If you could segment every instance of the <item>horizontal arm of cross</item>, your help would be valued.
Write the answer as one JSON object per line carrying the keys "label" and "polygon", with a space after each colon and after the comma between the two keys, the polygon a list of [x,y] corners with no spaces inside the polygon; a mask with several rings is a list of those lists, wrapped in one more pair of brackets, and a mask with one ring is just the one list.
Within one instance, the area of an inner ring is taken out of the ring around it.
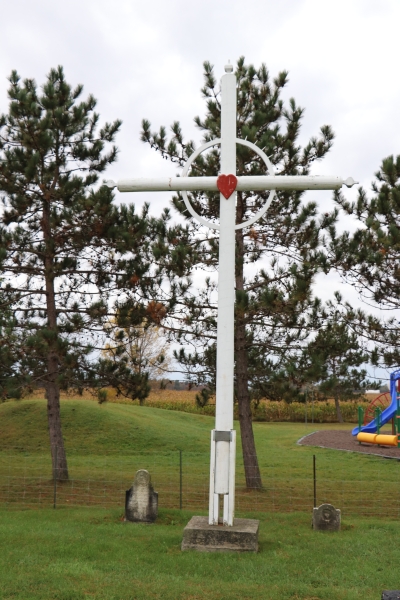
{"label": "horizontal arm of cross", "polygon": [[[344,185],[351,187],[356,183],[351,177],[344,180],[340,177],[315,175],[315,176],[238,176],[236,191],[255,191],[278,190],[338,190]],[[143,178],[120,180],[116,182],[107,180],[106,184],[111,188],[116,188],[121,192],[188,191],[218,191],[216,175],[215,177],[185,177],[163,178]]]}

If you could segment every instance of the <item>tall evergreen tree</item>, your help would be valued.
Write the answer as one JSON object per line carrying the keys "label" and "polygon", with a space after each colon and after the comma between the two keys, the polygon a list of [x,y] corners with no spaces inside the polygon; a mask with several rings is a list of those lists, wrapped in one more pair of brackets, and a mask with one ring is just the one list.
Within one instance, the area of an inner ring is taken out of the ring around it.
{"label": "tall evergreen tree", "polygon": [[[235,375],[235,391],[238,402],[242,445],[247,486],[257,488],[262,486],[252,427],[249,384],[257,367],[257,357],[267,355],[274,361],[291,346],[301,343],[312,324],[315,307],[311,294],[311,287],[315,273],[326,265],[320,246],[320,231],[335,222],[336,213],[324,215],[319,221],[315,202],[303,204],[301,192],[279,192],[265,217],[250,227],[236,231]],[[248,140],[265,150],[279,175],[308,175],[312,163],[323,158],[332,145],[333,133],[329,126],[321,127],[319,137],[313,137],[305,147],[301,148],[298,141],[303,111],[292,98],[286,107],[280,95],[288,80],[287,72],[282,72],[272,81],[264,64],[257,70],[240,57],[236,69],[238,106],[237,119],[237,137]],[[179,353],[180,362],[192,373],[197,362],[199,377],[210,382],[215,371],[216,305],[216,278],[209,277],[201,290],[194,289],[176,302],[175,322],[169,323],[178,340],[193,344],[196,349],[194,354]],[[152,133],[149,121],[143,120],[142,139],[164,157],[181,166],[195,149],[193,141],[185,141],[179,122],[172,123],[170,138],[165,127],[161,127],[158,133]],[[205,118],[195,117],[195,124],[203,135],[203,143],[220,136],[220,93],[211,64],[204,62],[205,84],[201,92],[206,101]],[[192,244],[197,246],[199,260],[192,268],[215,272],[218,268],[218,236],[192,221]],[[269,193],[237,192],[236,223],[246,220],[265,204]],[[265,164],[249,148],[237,145],[237,175],[265,175]],[[195,193],[190,198],[195,210],[209,220],[218,220],[219,193]],[[194,162],[190,176],[215,176],[220,171],[220,152],[217,146]],[[179,213],[190,220],[182,199],[178,194],[173,199],[173,204]]]}
{"label": "tall evergreen tree", "polygon": [[[141,323],[144,318],[157,322],[158,314],[154,302],[148,301],[151,289],[161,284],[161,271],[151,264],[167,255],[168,239],[180,237],[175,231],[167,230],[167,211],[159,219],[149,218],[147,205],[139,216],[132,206],[114,207],[112,192],[108,187],[98,184],[98,176],[116,159],[117,151],[113,142],[120,125],[118,120],[99,128],[99,115],[95,112],[96,100],[91,96],[81,101],[82,85],[72,89],[65,79],[62,67],[51,70],[40,92],[34,80],[26,79],[22,83],[16,71],[10,76],[9,112],[0,117],[0,190],[4,206],[0,221],[0,268],[3,273],[2,290],[15,296],[13,331],[18,333],[21,351],[17,364],[20,390],[27,385],[45,387],[54,475],[61,480],[69,478],[60,419],[60,389],[74,388],[80,390],[85,386],[115,385],[132,397],[143,398],[148,392],[147,375],[134,373],[126,364],[113,364],[105,359],[93,360],[94,350],[103,348],[104,323],[117,314],[121,322]],[[179,242],[171,259],[175,270],[180,268]]]}
{"label": "tall evergreen tree", "polygon": [[366,378],[367,372],[361,366],[369,361],[369,354],[356,332],[352,330],[345,316],[330,303],[331,311],[330,316],[319,330],[315,338],[307,346],[304,351],[310,363],[311,370],[316,378],[318,385],[318,394],[320,398],[334,398],[338,422],[343,422],[340,406],[340,401],[347,400],[353,400],[362,395],[371,384]]}
{"label": "tall evergreen tree", "polygon": [[[357,201],[348,203],[344,194],[340,192],[335,193],[335,200],[347,215],[352,215],[358,220],[359,228],[353,233],[346,232],[338,236],[334,226],[330,226],[330,244],[331,260],[344,279],[357,289],[362,299],[368,304],[386,310],[396,310],[400,308],[400,155],[385,158],[376,174],[372,186],[373,196],[369,197],[365,189],[359,187]],[[360,331],[376,343],[375,362],[391,367],[400,363],[400,348],[399,323],[397,317],[380,320],[359,313],[355,315]]]}
{"label": "tall evergreen tree", "polygon": [[256,399],[267,398],[271,400],[304,401],[306,390],[311,389],[319,401],[334,398],[338,422],[343,422],[339,401],[357,399],[365,393],[365,389],[374,384],[366,379],[367,371],[360,366],[369,362],[371,356],[365,336],[359,335],[361,318],[365,324],[365,314],[355,311],[347,304],[343,304],[341,295],[336,291],[334,301],[330,301],[324,306],[320,306],[318,313],[320,325],[315,335],[298,347],[289,347],[280,360],[274,362],[267,357],[258,357],[258,362],[263,364],[263,377],[252,379],[252,390]]}
{"label": "tall evergreen tree", "polygon": [[331,228],[331,248],[338,267],[345,278],[356,287],[362,296],[369,302],[385,308],[400,308],[400,155],[396,157],[390,156],[385,158],[376,174],[376,179],[372,184],[373,197],[369,198],[366,192],[361,186],[358,190],[358,199],[354,202],[348,202],[342,192],[336,192],[335,197],[336,201],[348,215],[354,215],[362,226],[352,234],[346,232],[337,237],[334,227]]}

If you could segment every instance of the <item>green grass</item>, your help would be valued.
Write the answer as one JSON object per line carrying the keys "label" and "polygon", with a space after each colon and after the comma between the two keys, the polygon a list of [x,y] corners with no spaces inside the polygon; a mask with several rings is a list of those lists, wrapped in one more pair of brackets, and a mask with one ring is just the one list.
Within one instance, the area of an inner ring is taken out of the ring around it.
{"label": "green grass", "polygon": [[[149,470],[163,506],[169,508],[179,508],[179,449],[183,452],[183,508],[206,510],[208,499],[209,437],[215,421],[211,417],[130,405],[110,404],[102,405],[86,400],[69,400],[62,403],[62,420],[71,480],[57,488],[57,506],[93,505],[113,508],[123,505],[125,491],[131,484],[135,471],[141,467]],[[307,425],[296,423],[255,423],[254,428],[259,461],[264,487],[261,491],[248,491],[245,486],[240,441],[237,446],[237,514],[248,511],[288,511],[309,510],[313,503],[312,456],[317,458],[317,502],[329,501],[349,515],[400,516],[399,462],[365,455],[295,445],[297,440],[314,429],[335,428],[351,431],[352,425]],[[53,489],[47,430],[45,402],[39,399],[0,404],[0,504],[17,507],[38,505],[49,508],[53,502]]]}
{"label": "green grass", "polygon": [[[183,528],[191,516],[206,512],[208,497],[209,439],[214,420],[210,417],[137,406],[112,404],[100,405],[86,400],[70,400],[62,402],[62,417],[71,481],[57,488],[58,510],[51,509],[53,498],[45,403],[39,400],[17,401],[0,404],[0,599],[53,600],[157,598],[174,599],[292,599],[297,600],[378,599],[382,590],[400,588],[396,566],[400,560],[400,505],[399,462],[370,456],[295,445],[299,438],[315,429],[351,429],[350,425],[308,425],[288,423],[255,423],[254,428],[264,490],[255,492],[245,490],[241,451],[238,442],[237,496],[237,515],[261,519],[260,552],[256,555],[206,554],[180,551]],[[148,468],[159,496],[160,516],[155,525],[134,525],[121,522],[125,493],[137,468]],[[313,532],[310,527],[313,498],[312,471],[312,454],[317,458],[317,500],[330,502],[342,509],[343,527],[341,532],[333,534]],[[183,456],[183,504],[185,511],[174,510],[179,504],[179,449]],[[41,510],[24,510],[20,508],[39,506]]]}
{"label": "green grass", "polygon": [[400,561],[400,523],[374,519],[344,518],[342,531],[337,533],[314,532],[310,527],[310,513],[278,514],[249,514],[260,519],[260,550],[258,554],[212,554],[180,551],[183,529],[192,513],[162,510],[156,525],[121,523],[121,511],[90,508],[61,510],[0,511],[0,599],[5,600],[76,600],[94,598],[99,600],[140,599],[197,599],[240,600],[260,598],[271,600],[295,599],[300,600],[378,600],[383,589],[397,589],[399,585],[397,565]]}
{"label": "green grass", "polygon": [[[208,446],[208,438],[202,433],[209,430],[212,419],[208,417],[124,404],[106,404],[100,405],[90,400],[69,400],[62,402],[62,424],[65,443],[70,453],[90,453],[103,455],[120,454],[125,452],[174,450],[190,447],[193,452],[205,450]],[[47,427],[46,404],[44,400],[26,400],[16,402],[12,401],[0,404],[0,419],[2,431],[0,438],[0,450],[14,448],[36,452],[49,449]]]}

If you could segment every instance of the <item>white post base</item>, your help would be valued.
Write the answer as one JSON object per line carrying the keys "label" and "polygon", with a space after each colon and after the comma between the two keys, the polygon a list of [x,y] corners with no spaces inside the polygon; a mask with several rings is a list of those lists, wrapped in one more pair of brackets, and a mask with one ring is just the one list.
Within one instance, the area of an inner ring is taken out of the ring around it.
{"label": "white post base", "polygon": [[235,490],[235,469],[236,447],[236,430],[223,431],[211,430],[210,481],[209,512],[209,525],[218,525],[219,520],[220,500],[221,495],[223,498],[223,515],[222,519],[223,525],[233,526],[234,514]]}

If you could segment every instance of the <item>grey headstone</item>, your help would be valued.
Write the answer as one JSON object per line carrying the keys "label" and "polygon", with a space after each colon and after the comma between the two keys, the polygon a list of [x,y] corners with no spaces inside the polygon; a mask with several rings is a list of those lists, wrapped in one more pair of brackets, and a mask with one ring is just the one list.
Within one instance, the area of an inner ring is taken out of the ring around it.
{"label": "grey headstone", "polygon": [[151,481],[150,475],[148,471],[143,469],[136,472],[132,487],[126,491],[125,512],[125,520],[135,522],[145,522],[150,523],[156,520],[158,512],[158,493],[154,491]]}
{"label": "grey headstone", "polygon": [[382,592],[382,600],[396,600],[400,599],[400,590],[387,590]]}
{"label": "grey headstone", "polygon": [[325,503],[321,505],[317,508],[313,508],[313,512],[312,525],[313,529],[317,530],[321,530],[336,531],[340,530],[341,522],[341,512],[339,509],[335,509],[333,505]]}

